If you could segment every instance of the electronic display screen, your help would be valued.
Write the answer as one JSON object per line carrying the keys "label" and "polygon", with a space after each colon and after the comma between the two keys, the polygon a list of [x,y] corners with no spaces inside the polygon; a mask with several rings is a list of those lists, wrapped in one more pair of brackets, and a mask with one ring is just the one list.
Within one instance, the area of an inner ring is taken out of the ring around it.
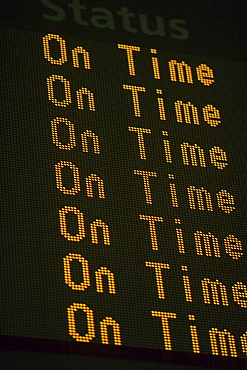
{"label": "electronic display screen", "polygon": [[245,62],[167,51],[130,44],[102,42],[70,37],[56,33],[27,31],[1,27],[1,92],[2,106],[1,121],[2,167],[3,206],[2,281],[3,307],[1,317],[1,333],[6,336],[50,339],[77,342],[83,345],[107,345],[236,358],[247,358],[247,329],[246,320],[247,298],[245,225],[246,221],[246,149],[246,101],[246,66]]}

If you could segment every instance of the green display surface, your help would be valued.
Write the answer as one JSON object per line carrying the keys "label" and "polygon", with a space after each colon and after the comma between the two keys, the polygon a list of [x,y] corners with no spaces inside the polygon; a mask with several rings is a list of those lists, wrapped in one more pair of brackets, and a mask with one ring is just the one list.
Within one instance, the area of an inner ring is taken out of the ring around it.
{"label": "green display surface", "polygon": [[245,124],[246,64],[242,62],[175,53],[130,45],[98,42],[53,34],[1,28],[2,71],[1,95],[3,104],[1,116],[1,139],[4,152],[4,174],[2,178],[4,191],[3,247],[1,252],[3,304],[1,330],[3,335],[73,341],[85,343],[122,346],[233,357],[247,357],[246,313],[247,299],[245,226],[246,128]]}

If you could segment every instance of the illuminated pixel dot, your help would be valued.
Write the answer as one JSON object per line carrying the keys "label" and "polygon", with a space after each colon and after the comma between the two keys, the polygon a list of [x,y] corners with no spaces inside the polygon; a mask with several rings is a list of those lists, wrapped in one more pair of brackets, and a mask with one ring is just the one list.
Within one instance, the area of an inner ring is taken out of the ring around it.
{"label": "illuminated pixel dot", "polygon": [[182,271],[188,271],[188,266],[182,265],[181,267]]}

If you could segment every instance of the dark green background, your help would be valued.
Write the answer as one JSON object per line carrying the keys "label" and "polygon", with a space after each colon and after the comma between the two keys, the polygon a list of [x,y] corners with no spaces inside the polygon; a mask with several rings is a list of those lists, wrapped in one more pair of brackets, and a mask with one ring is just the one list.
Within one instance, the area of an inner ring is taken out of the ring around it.
{"label": "dark green background", "polygon": [[[245,254],[245,177],[246,155],[244,143],[246,139],[244,85],[245,63],[211,58],[158,51],[162,80],[155,80],[152,75],[151,54],[147,48],[136,54],[136,76],[129,76],[125,51],[117,49],[117,45],[70,38],[60,34],[66,40],[69,62],[62,66],[51,65],[43,56],[42,38],[44,34],[3,28],[1,39],[3,73],[1,87],[3,103],[1,138],[4,149],[3,171],[4,203],[4,223],[2,256],[3,292],[4,309],[1,317],[2,335],[72,340],[68,333],[66,308],[74,302],[87,304],[95,313],[96,343],[100,343],[99,321],[109,315],[121,324],[122,345],[163,349],[163,338],[160,319],[151,316],[151,310],[177,312],[177,320],[171,320],[171,336],[174,351],[191,351],[188,314],[195,314],[202,353],[211,353],[208,331],[211,327],[226,328],[235,335],[238,355],[243,357],[239,337],[247,330],[245,309],[233,302],[231,287],[237,280],[246,283],[246,267],[245,256],[235,262],[224,252],[223,239],[232,233],[242,241]],[[73,291],[65,285],[62,259],[69,253],[81,253],[89,262],[92,286],[83,292]],[[58,212],[64,205],[75,206],[85,214],[86,238],[79,243],[69,242],[60,234]],[[80,170],[82,192],[74,196],[65,195],[56,188],[54,166],[59,160],[72,161]],[[77,147],[70,151],[59,150],[52,142],[50,122],[56,117],[65,117],[75,124]],[[54,106],[47,98],[46,78],[52,74],[62,75],[70,81],[73,103],[66,108]],[[228,287],[229,307],[204,304],[200,281],[205,277],[222,281]],[[222,254],[221,258],[197,256],[192,235],[196,230],[210,231],[219,238]],[[189,210],[186,188],[191,185],[203,186],[211,192],[215,212]],[[206,150],[207,169],[183,165],[180,150],[181,142],[196,143]],[[193,67],[194,85],[170,82],[168,63],[170,59],[184,60]],[[95,293],[94,270],[106,265],[115,274],[117,295]],[[190,101],[199,108],[200,126],[177,123],[174,108],[175,100]],[[110,226],[111,246],[91,244],[89,223],[99,217]],[[106,200],[86,197],[84,178],[94,172],[105,180]],[[145,266],[145,261],[168,263],[172,269],[163,271],[167,300],[158,300],[154,270]],[[81,152],[80,135],[88,128],[99,136],[102,155]],[[164,217],[164,223],[157,226],[160,251],[151,250],[148,222],[139,220],[140,214]],[[77,109],[75,91],[84,86],[95,93],[96,112]],[[91,70],[73,68],[70,50],[79,45],[90,51]],[[236,210],[229,215],[218,209],[214,194],[225,188],[235,197]],[[133,174],[134,169],[158,172],[158,178],[151,178],[153,205],[145,204],[142,178]],[[147,161],[140,160],[136,134],[128,131],[128,126],[152,128],[152,135],[146,135]],[[122,89],[123,84],[145,86],[147,91],[140,96],[142,118],[134,117],[131,92]],[[229,166],[222,171],[210,164],[208,150],[216,145],[227,152]],[[202,63],[209,65],[215,72],[215,83],[208,88],[196,80],[195,67]],[[215,129],[203,121],[201,108],[210,103],[220,110],[222,123]],[[182,281],[181,265],[188,265],[194,301],[190,303],[185,302]],[[177,253],[174,218],[181,218],[187,254]],[[170,205],[168,172],[175,175],[180,205],[177,210]],[[155,88],[163,89],[167,117],[167,121],[159,121]],[[164,160],[162,130],[168,130],[174,162],[168,165]],[[77,331],[85,332],[84,321],[80,322]]]}

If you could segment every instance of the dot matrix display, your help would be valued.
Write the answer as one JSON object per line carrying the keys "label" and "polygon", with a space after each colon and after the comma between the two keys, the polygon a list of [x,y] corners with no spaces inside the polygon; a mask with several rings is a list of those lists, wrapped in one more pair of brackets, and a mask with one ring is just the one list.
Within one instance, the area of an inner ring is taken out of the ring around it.
{"label": "dot matrix display", "polygon": [[144,48],[136,45],[112,44],[72,38],[50,33],[45,34],[2,28],[3,74],[1,92],[3,99],[2,140],[5,153],[3,182],[6,203],[4,224],[3,277],[4,308],[2,316],[2,331],[4,335],[74,341],[95,344],[124,346],[230,357],[247,357],[247,334],[246,317],[247,299],[244,176],[246,157],[244,142],[246,132],[244,112],[245,106],[243,78],[245,63]]}

